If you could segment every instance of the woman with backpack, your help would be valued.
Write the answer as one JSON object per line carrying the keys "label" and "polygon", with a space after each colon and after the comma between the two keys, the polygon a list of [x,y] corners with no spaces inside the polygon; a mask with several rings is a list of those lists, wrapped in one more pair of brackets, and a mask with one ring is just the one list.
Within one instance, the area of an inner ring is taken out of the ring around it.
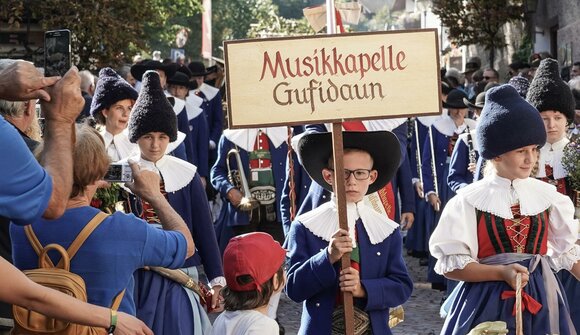
{"label": "woman with backpack", "polygon": [[[109,165],[109,159],[105,150],[104,143],[97,131],[87,126],[77,127],[73,159],[73,189],[64,214],[61,218],[55,220],[39,219],[30,225],[35,238],[29,238],[24,227],[13,224],[10,230],[12,241],[14,263],[20,270],[30,270],[38,267],[38,253],[31,242],[37,239],[41,250],[49,244],[57,244],[68,250],[71,244],[94,218],[104,218],[88,236],[70,261],[70,272],[80,275],[86,284],[87,299],[89,303],[110,308],[117,297],[121,299],[118,310],[131,315],[137,314],[133,297],[133,274],[136,270],[145,266],[161,266],[171,268],[179,268],[187,257],[192,255],[195,247],[190,234],[183,220],[173,209],[159,191],[159,177],[153,173],[140,171],[136,164],[132,164],[134,183],[129,184],[133,192],[149,202],[159,215],[164,229],[157,229],[131,214],[117,212],[108,216],[103,214],[100,210],[90,206],[90,202]],[[53,264],[58,264],[61,258],[59,254],[51,252],[49,257]]]}

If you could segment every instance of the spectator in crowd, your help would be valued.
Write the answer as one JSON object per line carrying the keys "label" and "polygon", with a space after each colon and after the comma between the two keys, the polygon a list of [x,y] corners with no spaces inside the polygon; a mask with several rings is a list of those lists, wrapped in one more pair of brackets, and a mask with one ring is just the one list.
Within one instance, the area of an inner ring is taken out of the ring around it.
{"label": "spectator in crowd", "polygon": [[483,76],[483,80],[487,83],[499,83],[500,77],[499,78],[499,74],[496,69],[490,68],[486,68],[484,71]]}
{"label": "spectator in crowd", "polygon": [[[40,138],[40,129],[35,108],[37,99],[33,99],[25,101],[9,101],[0,99],[0,115],[16,129],[26,144],[29,150],[32,151],[38,146]],[[0,217],[0,256],[9,262],[12,262],[12,248],[9,233],[9,219],[5,217]],[[11,305],[0,303],[0,334],[3,334],[3,330],[9,330],[12,326],[12,316]]]}
{"label": "spectator in crowd", "polygon": [[573,79],[580,76],[580,62],[575,62],[572,67],[570,74],[570,78]]}
{"label": "spectator in crowd", "polygon": [[132,76],[130,69],[130,66],[126,65],[124,65],[118,69],[117,72],[121,77],[125,80],[133,87],[135,87],[136,83],[136,79]]}
{"label": "spectator in crowd", "polygon": [[215,320],[211,334],[218,335],[279,335],[279,326],[274,320],[268,317],[268,305],[271,297],[274,293],[281,292],[284,287],[286,281],[284,270],[286,251],[267,233],[254,232],[238,236],[231,239],[224,253],[224,266],[227,285],[222,291],[225,311]]}
{"label": "spectator in crowd", "polygon": [[[140,270],[135,274],[136,288],[135,299],[138,317],[153,329],[156,334],[193,334],[198,335],[207,334],[211,326],[200,298],[191,285],[184,286],[189,280],[207,285],[208,280],[213,293],[212,298],[206,301],[207,309],[219,309],[217,302],[220,290],[225,284],[221,259],[209,211],[209,206],[201,180],[195,165],[166,153],[168,144],[177,140],[177,121],[174,110],[166,97],[161,85],[159,74],[155,71],[147,71],[143,76],[143,87],[133,109],[129,123],[129,138],[132,143],[137,143],[141,153],[134,158],[142,168],[154,171],[162,177],[159,187],[163,195],[186,223],[189,233],[194,239],[198,252],[187,258],[182,268],[176,271],[179,278],[186,272],[187,281],[183,282],[174,277],[165,277],[172,270]],[[159,224],[161,219],[156,211],[146,199],[131,196],[131,209],[135,215],[154,225]]]}
{"label": "spectator in crowd", "polygon": [[[44,169],[37,163],[15,129],[0,116],[0,137],[4,144],[0,150],[2,156],[11,158],[1,160],[0,167],[2,178],[0,192],[0,215],[9,218],[14,224],[23,225],[29,224],[43,216],[48,219],[56,219],[63,214],[72,186],[72,162],[74,123],[83,106],[78,70],[73,66],[62,79],[55,77],[45,78],[30,62],[0,60],[0,99],[19,101],[42,99],[46,122],[46,128],[44,149],[40,156]],[[65,294],[36,284],[6,261],[0,258],[0,270],[3,274],[3,284],[0,288],[0,299],[8,303],[19,305],[55,318],[86,325],[111,329],[111,311],[106,308],[83,303]],[[150,330],[140,321],[125,313],[119,313],[115,334],[152,334]]]}
{"label": "spectator in crowd", "polygon": [[[87,286],[87,294],[88,302],[105,307],[110,307],[117,296],[124,291],[119,310],[135,316],[136,311],[133,296],[133,272],[145,266],[164,266],[170,268],[181,267],[185,259],[193,255],[195,249],[191,235],[183,220],[168,203],[159,190],[159,177],[154,173],[142,173],[136,164],[132,164],[134,182],[126,183],[133,193],[149,202],[159,216],[162,229],[158,229],[131,214],[116,212],[109,217],[89,204],[109,165],[109,158],[105,150],[103,141],[97,131],[88,126],[77,127],[74,154],[73,179],[73,189],[64,214],[61,218],[54,220],[40,219],[33,223],[30,227],[43,247],[53,242],[68,249],[71,242],[95,217],[103,220],[81,247],[75,257],[71,259],[71,272],[81,275]],[[14,264],[22,270],[37,268],[38,256],[26,234],[24,227],[12,225],[10,233],[14,252]],[[58,258],[52,258],[54,264],[58,264]]]}
{"label": "spectator in crowd", "polygon": [[477,57],[471,57],[467,62],[465,66],[465,71],[463,72],[465,83],[464,87],[469,99],[474,99],[477,94],[475,91],[476,83],[473,78],[473,74],[480,69],[481,65],[481,60]]}
{"label": "spectator in crowd", "polygon": [[82,122],[85,118],[90,116],[90,112],[92,100],[95,90],[95,79],[93,74],[88,70],[84,70],[79,72],[79,76],[81,77],[81,93],[85,102],[83,109],[81,113],[77,119],[77,123]]}

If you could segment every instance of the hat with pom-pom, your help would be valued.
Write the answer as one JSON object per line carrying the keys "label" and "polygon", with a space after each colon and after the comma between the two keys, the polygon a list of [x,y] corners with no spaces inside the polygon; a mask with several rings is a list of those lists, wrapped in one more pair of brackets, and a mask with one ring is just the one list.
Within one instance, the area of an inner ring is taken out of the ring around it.
{"label": "hat with pom-pom", "polygon": [[161,132],[167,134],[172,142],[177,139],[177,118],[171,104],[167,99],[163,90],[160,84],[159,74],[153,70],[148,70],[143,76],[143,85],[132,111],[128,126],[129,132],[129,139],[132,143],[136,143],[139,138],[144,135],[151,132]]}
{"label": "hat with pom-pom", "polygon": [[542,60],[531,83],[527,93],[526,100],[540,112],[552,110],[557,111],[565,115],[568,120],[573,120],[575,113],[574,109],[575,105],[574,98],[567,84],[561,78],[559,74],[558,63],[556,60],[548,58]]}
{"label": "hat with pom-pom", "polygon": [[108,108],[117,102],[122,100],[129,99],[136,100],[138,96],[138,92],[125,80],[110,67],[101,69],[92,100],[90,111],[91,117],[105,109]]}
{"label": "hat with pom-pom", "polygon": [[543,146],[546,141],[546,133],[544,125],[540,115],[536,109],[521,97],[513,86],[507,84],[492,88],[486,93],[485,105],[480,117],[477,129],[477,142],[479,145],[479,153],[486,159],[491,159],[510,151],[530,145],[534,145]]}

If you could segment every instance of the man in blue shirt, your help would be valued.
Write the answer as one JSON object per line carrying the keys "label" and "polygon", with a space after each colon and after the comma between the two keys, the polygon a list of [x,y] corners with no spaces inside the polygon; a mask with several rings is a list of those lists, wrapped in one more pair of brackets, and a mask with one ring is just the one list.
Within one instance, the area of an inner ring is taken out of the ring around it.
{"label": "man in blue shirt", "polygon": [[[45,168],[41,167],[29,151],[19,134],[4,118],[0,117],[0,179],[0,215],[10,218],[17,224],[27,224],[42,216],[49,219],[60,217],[64,212],[72,186],[72,155],[74,144],[74,122],[84,103],[80,90],[78,71],[74,66],[62,79],[58,77],[44,77],[31,63],[23,61],[0,60],[0,99],[18,101],[36,99],[41,99],[46,121],[45,136],[45,149],[41,155],[41,162]],[[66,320],[76,323],[105,328],[123,334],[153,334],[141,321],[124,313],[119,313],[116,325],[112,322],[112,313],[109,309],[87,304],[62,293],[36,284],[6,261],[0,258],[0,271],[3,275],[4,285],[0,285],[0,300],[25,307],[52,317]]]}

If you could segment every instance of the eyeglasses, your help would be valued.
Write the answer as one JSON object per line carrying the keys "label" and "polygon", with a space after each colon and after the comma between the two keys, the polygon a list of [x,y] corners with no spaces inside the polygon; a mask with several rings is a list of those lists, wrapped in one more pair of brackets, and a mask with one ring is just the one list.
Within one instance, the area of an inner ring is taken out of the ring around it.
{"label": "eyeglasses", "polygon": [[[353,175],[356,180],[364,180],[368,179],[372,170],[364,169],[358,169],[354,170],[344,169],[344,179],[347,180],[349,179],[351,174]],[[329,170],[333,171],[334,173],[334,170],[329,168]]]}
{"label": "eyeglasses", "polygon": [[485,80],[495,79],[497,77],[493,77],[485,76],[482,78]]}

